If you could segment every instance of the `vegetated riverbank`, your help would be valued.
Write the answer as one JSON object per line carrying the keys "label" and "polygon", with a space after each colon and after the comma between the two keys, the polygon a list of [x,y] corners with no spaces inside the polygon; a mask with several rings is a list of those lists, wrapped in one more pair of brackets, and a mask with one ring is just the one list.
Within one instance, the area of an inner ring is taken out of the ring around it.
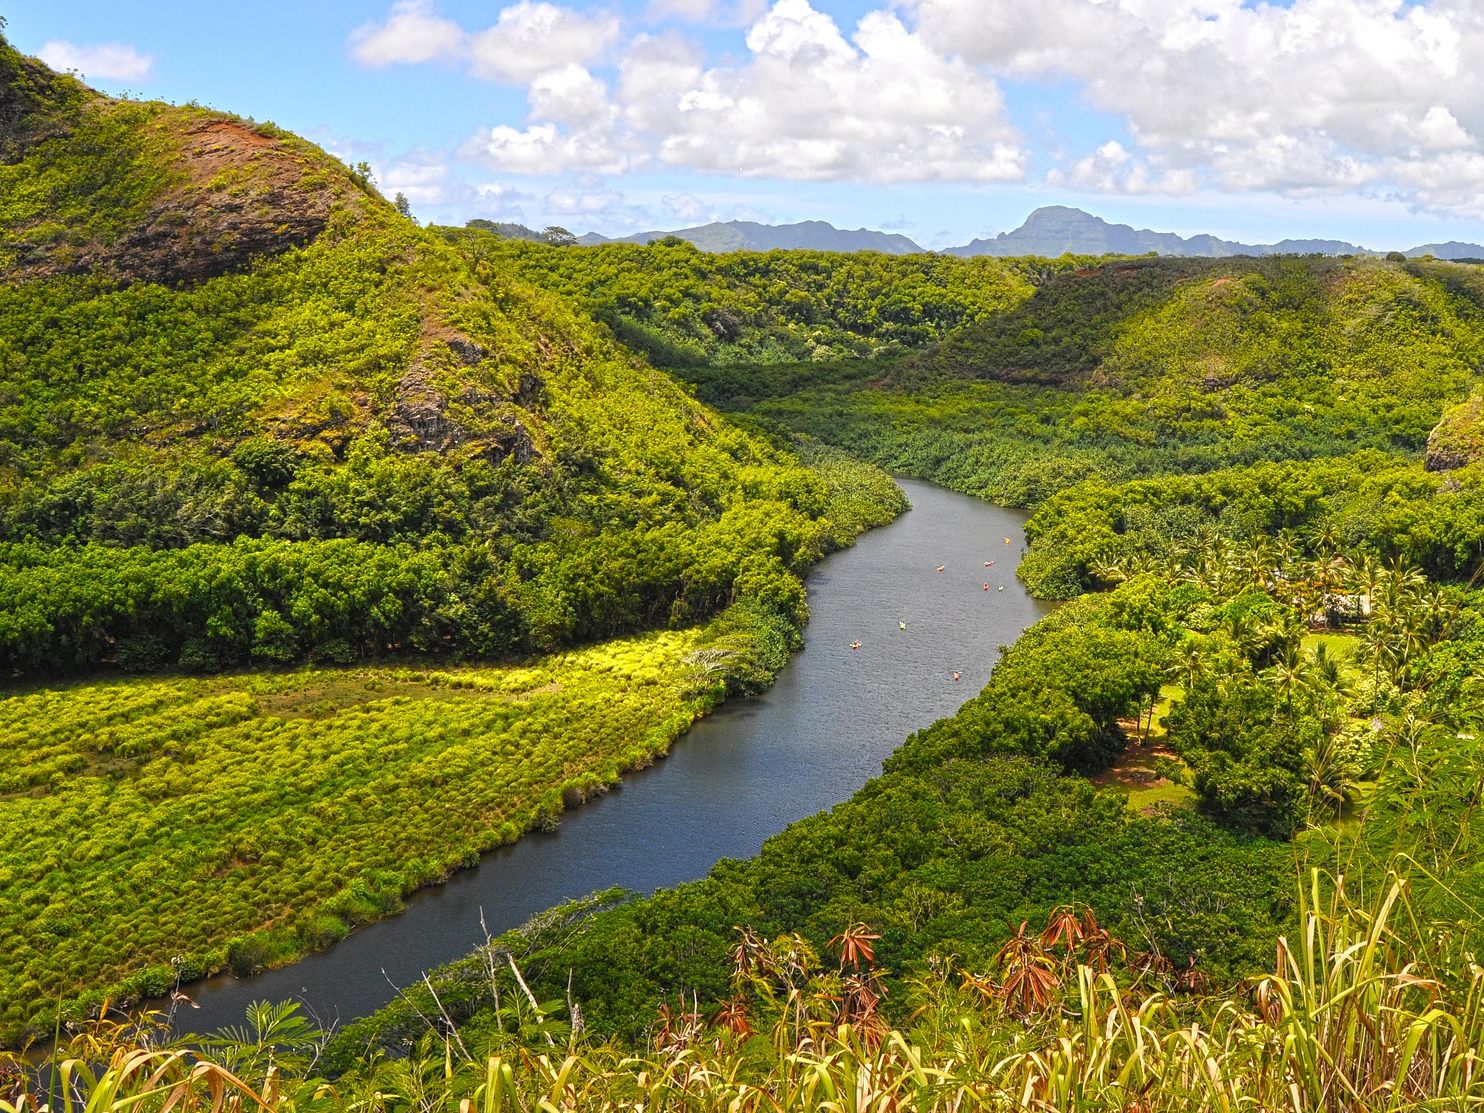
{"label": "vegetated riverbank", "polygon": [[[154,996],[222,968],[245,974],[333,944],[352,928],[396,911],[410,892],[477,862],[481,852],[558,821],[563,809],[614,783],[623,772],[647,765],[723,697],[728,680],[760,683],[786,658],[789,630],[766,613],[740,606],[707,628],[647,635],[508,667],[323,669],[212,678],[132,679],[40,690],[3,699],[0,753],[7,754],[5,867],[16,886],[0,927],[9,944],[2,1004],[43,1008],[26,985],[47,985],[72,999],[73,1015],[102,1001]],[[44,1010],[6,1022],[40,1026]]]}
{"label": "vegetated riverbank", "polygon": [[[244,974],[335,944],[351,929],[399,910],[410,892],[478,862],[480,854],[557,821],[565,807],[614,784],[623,772],[646,765],[724,698],[766,688],[799,639],[805,592],[795,579],[796,607],[778,607],[768,582],[704,627],[645,635],[506,667],[363,667],[206,678],[132,679],[28,689],[1,699],[0,753],[8,755],[0,805],[4,867],[15,894],[0,917],[7,958],[0,966],[0,1029],[8,1040],[48,1028],[59,1000],[74,1017],[107,1000],[129,1003],[225,969]],[[824,448],[804,446],[827,499],[818,540],[825,551],[898,514],[906,501],[887,475]]]}
{"label": "vegetated riverbank", "polygon": [[222,977],[189,989],[202,1008],[176,1010],[176,1022],[198,1033],[238,1023],[251,1000],[297,999],[327,1026],[364,1015],[392,1000],[396,986],[415,985],[425,970],[468,954],[490,931],[503,932],[562,902],[616,886],[641,893],[703,877],[720,858],[748,858],[791,822],[837,804],[880,771],[880,763],[906,735],[947,714],[986,682],[1000,649],[1048,609],[1030,598],[1013,576],[1024,517],[921,482],[903,480],[914,509],[816,566],[806,581],[811,615],[805,643],[768,690],[744,701],[729,701],[696,724],[660,764],[624,779],[615,790],[567,813],[556,831],[534,833],[483,858],[479,866],[413,895],[404,914],[364,927],[330,950],[243,980]]}
{"label": "vegetated riverbank", "polygon": [[[1175,1000],[1213,1025],[1234,1009],[1260,1028],[1288,1015],[1249,1002],[1242,989],[1270,964],[1277,938],[1300,926],[1301,904],[1345,933],[1373,916],[1389,980],[1413,960],[1427,989],[1463,1017],[1475,1006],[1464,957],[1481,939],[1473,909],[1484,878],[1471,856],[1481,822],[1468,787],[1477,783],[1477,687],[1484,637],[1480,592],[1431,584],[1404,560],[1383,568],[1367,554],[1337,552],[1323,520],[1305,535],[1233,546],[1215,533],[1165,552],[1157,570],[1114,572],[1119,586],[1071,602],[1012,645],[982,692],[955,714],[914,735],[888,759],[883,774],[837,808],[792,825],[746,862],[721,862],[706,879],[636,900],[614,892],[536,920],[406,993],[404,1000],[335,1036],[325,1067],[344,1070],[383,1050],[421,1054],[453,1022],[475,1046],[513,1046],[548,1024],[565,1039],[579,1014],[588,1039],[616,1038],[627,1046],[725,1048],[739,1071],[775,1069],[806,1034],[844,1023],[867,1032],[922,1024],[926,1003],[953,1007],[926,1036],[940,1052],[960,1026],[986,1026],[1003,1050],[1055,1035],[1057,1020],[1085,1019],[1091,977],[1130,988],[1131,1010]],[[1108,767],[1152,704],[1164,699],[1171,761],[1163,772],[1188,777],[1195,803],[1138,815],[1117,791],[1098,791],[1085,775]],[[1384,929],[1385,910],[1358,910],[1344,893],[1384,894],[1402,869],[1408,924]],[[1360,638],[1314,638],[1309,624],[1341,621],[1362,593],[1371,600]],[[1304,982],[1280,943],[1277,978]],[[771,1031],[773,1043],[751,1044],[750,1033]],[[512,962],[533,996],[523,1001]],[[834,947],[839,968],[818,958]]]}

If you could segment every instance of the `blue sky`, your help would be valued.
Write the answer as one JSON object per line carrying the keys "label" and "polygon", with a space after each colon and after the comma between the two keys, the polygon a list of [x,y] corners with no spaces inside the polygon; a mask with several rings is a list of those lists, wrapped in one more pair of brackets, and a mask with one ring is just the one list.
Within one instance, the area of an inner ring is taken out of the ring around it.
{"label": "blue sky", "polygon": [[738,217],[779,223],[807,219],[900,231],[932,248],[1015,227],[1038,204],[1069,204],[1136,226],[1257,241],[1323,235],[1386,249],[1449,239],[1484,241],[1484,13],[1473,0],[1294,0],[1280,5],[1227,0],[626,0],[609,4],[448,0],[234,4],[5,0],[6,34],[19,49],[78,70],[100,89],[230,110],[296,130],[349,160],[369,159],[385,191],[406,193],[420,218],[454,223],[478,216],[616,234]]}

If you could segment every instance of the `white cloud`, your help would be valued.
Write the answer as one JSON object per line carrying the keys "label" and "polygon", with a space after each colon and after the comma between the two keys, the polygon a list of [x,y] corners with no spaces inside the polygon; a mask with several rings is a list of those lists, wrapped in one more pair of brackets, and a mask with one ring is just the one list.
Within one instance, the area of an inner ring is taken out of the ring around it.
{"label": "white cloud", "polygon": [[1434,163],[1438,153],[1478,152],[1484,132],[1484,86],[1470,60],[1484,56],[1484,7],[1473,0],[1293,0],[1291,5],[1243,3],[1239,0],[903,0],[925,42],[1003,75],[1027,78],[1072,79],[1095,108],[1123,117],[1143,160],[1120,177],[1093,157],[1057,171],[1066,182],[1081,178],[1089,188],[1132,188],[1144,172],[1150,182],[1204,179],[1219,189],[1287,192],[1377,190],[1421,176],[1422,167],[1458,175],[1455,186],[1472,180],[1467,158]]}
{"label": "white cloud", "polygon": [[[501,122],[468,142],[464,152],[505,173],[545,174],[584,171],[612,174],[643,166],[667,165],[720,173],[799,180],[1004,181],[1023,178],[1028,159],[993,78],[929,46],[893,13],[867,12],[848,39],[834,19],[804,0],[778,0],[760,13],[745,33],[746,54],[708,67],[696,44],[677,34],[633,36],[618,59],[616,84],[611,87],[591,69],[619,42],[620,20],[608,11],[581,12],[538,0],[522,0],[501,10],[493,27],[466,34],[436,15],[428,0],[401,0],[383,24],[362,28],[353,39],[355,56],[372,64],[433,59],[465,51],[475,76],[525,85],[530,112],[524,127]],[[692,0],[658,0],[670,14],[713,15],[717,5]],[[754,5],[748,1],[725,5],[733,14]]]}
{"label": "white cloud", "polygon": [[575,185],[566,185],[549,192],[544,199],[547,212],[560,215],[579,215],[588,216],[607,213],[623,205],[624,199],[623,194],[607,188],[585,189]]}
{"label": "white cloud", "polygon": [[1024,174],[1025,157],[995,82],[958,61],[933,52],[892,13],[867,13],[848,41],[832,19],[803,0],[778,0],[746,35],[747,57],[733,64],[703,68],[695,54],[663,40],[638,40],[620,67],[620,90],[628,124],[651,134],[661,163],[727,174],[820,180],[916,181],[942,179],[980,181],[1016,180]]}
{"label": "white cloud", "polygon": [[716,216],[706,203],[688,192],[676,195],[666,195],[661,198],[661,202],[668,214],[678,220],[690,225],[697,225],[715,220]]}
{"label": "white cloud", "polygon": [[768,0],[650,0],[644,13],[648,21],[676,20],[722,27],[745,27],[756,21],[768,9]]}
{"label": "white cloud", "polygon": [[1159,171],[1147,161],[1136,157],[1117,140],[1108,140],[1093,152],[1066,165],[1054,167],[1046,174],[1046,184],[1053,188],[1066,188],[1090,192],[1183,194],[1193,192],[1198,184],[1195,175],[1187,169]]}
{"label": "white cloud", "polygon": [[473,36],[470,45],[473,72],[478,76],[516,84],[529,82],[547,72],[570,65],[582,65],[601,55],[617,40],[620,28],[618,17],[602,11],[587,15],[571,9],[533,0],[521,0],[501,11],[495,25]]}
{"label": "white cloud", "polygon": [[699,22],[713,19],[717,14],[718,5],[715,0],[651,0],[646,11],[647,18],[651,20],[662,20],[668,18],[676,18],[693,22]]}
{"label": "white cloud", "polygon": [[532,118],[566,124],[586,125],[611,123],[617,112],[610,104],[607,87],[582,66],[569,64],[542,74],[532,81],[528,94]]}
{"label": "white cloud", "polygon": [[465,34],[457,24],[437,16],[431,0],[399,0],[392,7],[385,23],[365,23],[351,34],[351,54],[358,62],[375,68],[397,63],[421,63],[444,58],[456,58],[463,53]]}
{"label": "white cloud", "polygon": [[443,205],[462,198],[468,192],[467,187],[455,182],[447,163],[403,161],[395,163],[384,169],[377,167],[378,188],[389,197],[401,192],[414,206]]}
{"label": "white cloud", "polygon": [[154,59],[129,45],[118,43],[78,44],[63,40],[52,40],[44,43],[37,56],[53,69],[63,71],[76,71],[89,80],[134,81],[147,80],[151,74]]}
{"label": "white cloud", "polygon": [[[1071,154],[1043,149],[1044,185],[1062,189],[1129,194],[1268,192],[1295,197],[1347,193],[1475,214],[1484,203],[1484,0],[878,0],[853,26],[842,24],[813,0],[646,0],[633,18],[672,28],[661,33],[624,28],[614,6],[508,1],[488,26],[463,29],[438,14],[432,0],[399,0],[383,22],[357,30],[351,50],[367,65],[461,57],[473,76],[523,86],[530,112],[524,121],[502,121],[468,142],[465,153],[502,172],[539,175],[666,168],[781,180],[1006,182],[1028,179],[1033,158],[1005,103],[1000,82],[1051,82],[1072,89],[1111,126],[1091,138],[1083,121]],[[715,55],[674,24],[732,25],[742,16],[747,30],[735,55]]]}
{"label": "white cloud", "polygon": [[601,173],[621,173],[633,167],[633,159],[618,147],[616,138],[605,129],[568,131],[550,123],[538,123],[522,129],[501,124],[471,139],[463,148],[463,154],[499,171],[531,175],[546,175],[571,171],[591,171]]}

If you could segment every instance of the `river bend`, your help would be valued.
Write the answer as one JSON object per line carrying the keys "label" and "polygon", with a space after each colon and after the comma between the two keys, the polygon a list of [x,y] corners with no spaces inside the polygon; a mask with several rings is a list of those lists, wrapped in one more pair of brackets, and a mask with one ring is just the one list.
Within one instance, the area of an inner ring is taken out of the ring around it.
{"label": "river bend", "polygon": [[806,579],[811,615],[804,649],[792,658],[768,693],[725,705],[678,740],[669,756],[567,814],[554,833],[535,833],[485,855],[478,866],[413,895],[404,913],[358,930],[336,946],[288,966],[240,980],[224,976],[191,987],[201,1009],[179,1011],[175,1019],[197,1033],[239,1023],[250,1000],[301,999],[322,1025],[341,1024],[380,1008],[425,970],[463,956],[485,939],[480,918],[495,935],[560,902],[615,885],[645,892],[704,876],[719,858],[754,856],[764,840],[794,821],[838,804],[880,771],[880,763],[908,734],[952,712],[984,685],[999,651],[1048,610],[1028,595],[1013,574],[1023,543],[1024,516],[921,481],[901,480],[913,509],[819,564]]}

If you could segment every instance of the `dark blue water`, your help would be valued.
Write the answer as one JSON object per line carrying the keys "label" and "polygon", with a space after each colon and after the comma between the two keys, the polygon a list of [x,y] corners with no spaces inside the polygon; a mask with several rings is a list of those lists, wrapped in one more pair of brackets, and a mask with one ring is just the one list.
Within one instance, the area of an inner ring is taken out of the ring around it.
{"label": "dark blue water", "polygon": [[620,787],[566,813],[557,832],[535,833],[484,856],[479,866],[412,896],[405,913],[355,932],[333,948],[284,968],[240,980],[223,976],[190,988],[201,1007],[176,1016],[189,1030],[204,1031],[239,1022],[251,1000],[301,999],[322,1024],[342,1023],[380,1008],[425,970],[465,955],[492,933],[508,930],[554,904],[615,885],[645,892],[701,877],[722,857],[749,857],[787,824],[843,801],[880,770],[880,763],[909,733],[951,713],[984,685],[999,651],[1048,609],[1028,596],[1012,573],[1021,553],[1023,516],[920,481],[900,480],[914,508],[895,522],[861,537],[855,547],[827,558],[807,578],[811,615],[806,644],[762,697],[727,705],[697,725],[656,766],[627,776]]}

